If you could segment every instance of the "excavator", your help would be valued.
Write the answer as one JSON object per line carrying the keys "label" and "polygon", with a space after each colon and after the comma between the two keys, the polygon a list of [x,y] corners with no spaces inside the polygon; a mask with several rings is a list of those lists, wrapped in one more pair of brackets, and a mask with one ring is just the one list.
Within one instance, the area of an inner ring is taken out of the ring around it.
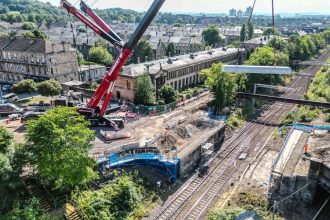
{"label": "excavator", "polygon": [[76,8],[66,0],[61,0],[61,7],[71,14],[91,29],[101,37],[115,46],[120,52],[117,58],[111,67],[106,73],[100,85],[86,105],[79,108],[79,112],[86,117],[86,119],[90,121],[92,126],[96,126],[100,124],[105,124],[113,127],[116,131],[125,126],[125,118],[121,117],[116,117],[106,114],[107,110],[118,75],[121,69],[131,55],[133,50],[156,15],[166,0],[154,0],[152,4],[130,38],[128,42],[124,42],[110,27],[83,1],[80,2],[80,10]]}

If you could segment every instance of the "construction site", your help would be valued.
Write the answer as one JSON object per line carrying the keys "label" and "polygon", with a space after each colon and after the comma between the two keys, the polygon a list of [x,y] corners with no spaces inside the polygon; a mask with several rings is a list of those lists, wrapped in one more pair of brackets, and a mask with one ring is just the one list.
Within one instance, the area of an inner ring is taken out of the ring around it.
{"label": "construction site", "polygon": [[[247,10],[247,23],[243,25],[241,35],[233,45],[226,45],[225,38],[222,42],[216,26],[207,27],[206,31],[214,32],[219,42],[205,44],[203,52],[174,57],[167,51],[168,59],[161,59],[150,62],[147,55],[142,65],[138,56],[135,64],[131,63],[139,44],[145,38],[144,34],[155,19],[165,0],[155,0],[141,18],[130,36],[120,36],[84,2],[80,0],[80,8],[66,0],[61,0],[62,9],[82,24],[91,29],[93,33],[113,45],[117,56],[102,78],[96,83],[90,79],[89,90],[78,86],[84,84],[74,80],[64,83],[57,95],[43,94],[43,84],[33,84],[36,97],[32,97],[30,89],[28,98],[19,99],[14,93],[4,97],[2,106],[5,111],[0,116],[7,115],[0,122],[3,127],[3,136],[8,139],[6,156],[15,147],[18,153],[9,157],[5,165],[23,158],[15,178],[20,179],[26,194],[23,200],[34,197],[41,213],[64,217],[69,220],[94,219],[196,220],[203,219],[221,220],[226,219],[244,220],[249,219],[301,219],[330,220],[330,110],[329,96],[330,68],[330,29],[327,35],[322,32],[303,36],[286,38],[275,32],[275,8],[272,0],[272,27],[260,32],[256,39],[251,21],[256,1]],[[17,211],[13,204],[6,212]],[[56,80],[47,83],[54,87]],[[39,104],[31,104],[32,100],[38,100]]]}
{"label": "construction site", "polygon": [[142,117],[136,116],[128,121],[124,129],[117,133],[110,128],[103,130],[107,135],[116,134],[129,134],[128,138],[121,140],[106,142],[103,136],[98,136],[94,142],[94,146],[90,153],[95,159],[101,158],[107,155],[115,154],[125,152],[131,152],[137,149],[152,149],[158,152],[158,154],[163,155],[169,160],[175,158],[180,161],[177,174],[181,177],[187,177],[194,171],[196,167],[200,166],[200,162],[206,162],[220,147],[225,135],[225,125],[224,121],[214,119],[210,118],[208,111],[208,104],[212,99],[212,94],[206,92],[185,103],[181,106],[173,111],[156,116],[152,116]]}

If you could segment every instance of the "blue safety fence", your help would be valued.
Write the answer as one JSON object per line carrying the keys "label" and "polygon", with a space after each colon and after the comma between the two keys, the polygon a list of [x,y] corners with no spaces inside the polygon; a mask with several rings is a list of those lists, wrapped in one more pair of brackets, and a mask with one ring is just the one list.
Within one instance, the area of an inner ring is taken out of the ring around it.
{"label": "blue safety fence", "polygon": [[227,121],[227,117],[226,116],[222,116],[216,115],[212,113],[209,112],[208,115],[208,117],[215,120],[222,121],[226,122]]}
{"label": "blue safety fence", "polygon": [[226,122],[227,120],[227,116],[220,116],[213,113],[213,108],[209,108],[208,111],[208,117],[212,119]]}
{"label": "blue safety fence", "polygon": [[97,160],[100,169],[102,170],[107,168],[110,169],[122,168],[130,166],[139,166],[150,167],[154,169],[161,174],[167,177],[172,181],[176,181],[178,174],[178,169],[179,159],[175,158],[168,160],[161,154],[149,153],[143,153],[141,154],[137,154],[121,156],[120,154],[114,154],[102,157]]}
{"label": "blue safety fence", "polygon": [[300,130],[305,132],[310,133],[314,130],[312,129],[321,130],[330,130],[330,125],[312,125],[296,124],[291,124],[293,125],[289,125],[291,126],[295,129]]}

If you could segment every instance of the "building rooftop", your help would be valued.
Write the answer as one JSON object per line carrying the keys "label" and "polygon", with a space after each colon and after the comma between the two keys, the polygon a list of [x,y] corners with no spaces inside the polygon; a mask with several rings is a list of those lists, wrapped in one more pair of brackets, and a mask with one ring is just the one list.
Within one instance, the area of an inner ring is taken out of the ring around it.
{"label": "building rooftop", "polygon": [[80,67],[81,71],[86,71],[91,69],[106,68],[106,67],[102,65],[96,65],[98,64],[94,65],[81,65]]}
{"label": "building rooftop", "polygon": [[146,72],[148,67],[150,74],[154,75],[158,74],[161,70],[168,71],[177,69],[184,66],[187,66],[218,58],[224,56],[237,53],[238,49],[236,48],[229,48],[225,51],[221,48],[217,48],[219,49],[214,49],[210,51],[205,51],[194,53],[193,56],[188,54],[189,55],[183,55],[170,58],[171,62],[170,63],[168,58],[139,64],[133,64],[126,66],[124,66],[121,75],[125,76],[136,77]]}
{"label": "building rooftop", "polygon": [[250,40],[244,42],[243,44],[249,44],[260,45],[260,44],[264,45],[268,43],[273,37],[274,36],[264,36],[260,37],[254,38]]}
{"label": "building rooftop", "polygon": [[48,40],[18,36],[19,37],[0,37],[0,50],[5,51],[27,52],[40,53],[45,53],[60,52],[65,50],[68,51],[75,51],[68,43],[64,42],[60,44],[54,44],[52,41]]}

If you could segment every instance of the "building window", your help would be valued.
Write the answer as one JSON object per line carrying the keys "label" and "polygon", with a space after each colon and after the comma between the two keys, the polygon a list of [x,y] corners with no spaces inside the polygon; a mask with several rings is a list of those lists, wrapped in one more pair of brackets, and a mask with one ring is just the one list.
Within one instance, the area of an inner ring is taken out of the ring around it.
{"label": "building window", "polygon": [[51,66],[51,74],[55,74],[53,72],[53,68]]}
{"label": "building window", "polygon": [[131,89],[131,85],[128,79],[127,81],[127,89]]}

